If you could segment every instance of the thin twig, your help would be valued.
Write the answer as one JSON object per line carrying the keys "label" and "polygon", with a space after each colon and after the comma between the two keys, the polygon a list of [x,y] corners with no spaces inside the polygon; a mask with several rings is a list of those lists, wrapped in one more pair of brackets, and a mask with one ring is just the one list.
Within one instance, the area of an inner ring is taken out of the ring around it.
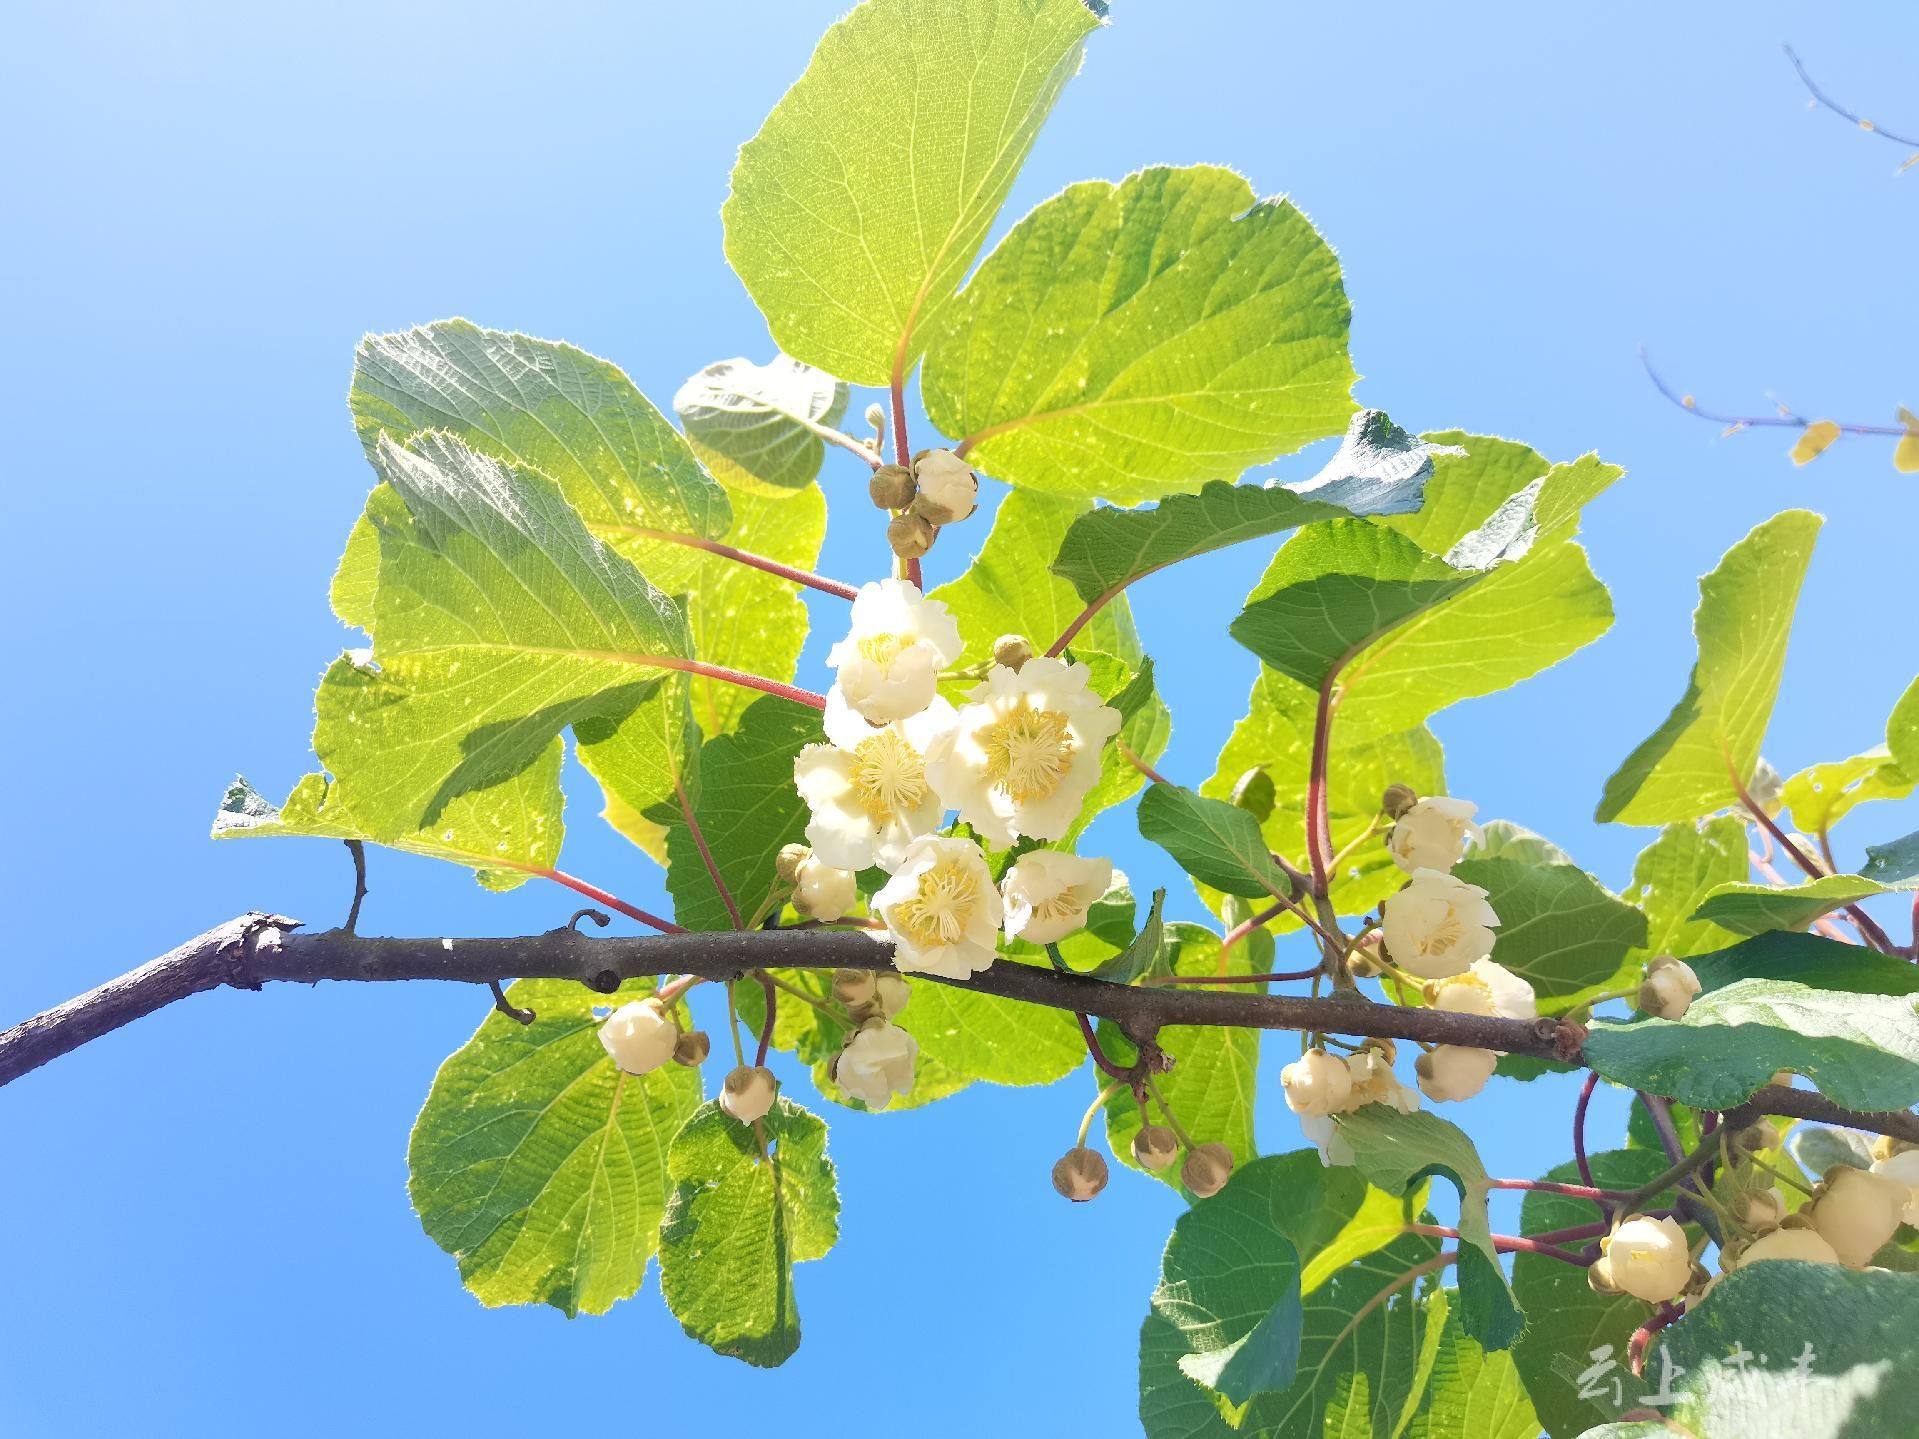
{"label": "thin twig", "polygon": [[[1727,771],[1741,805],[1751,815],[1803,872],[1813,879],[1823,878],[1827,874],[1813,859],[1804,853],[1752,797],[1741,779],[1728,754],[1724,756]],[[1842,906],[1867,944],[1883,953],[1894,953],[1896,948],[1884,930],[1856,902]]]}
{"label": "thin twig", "polygon": [[[1784,410],[1767,415],[1732,415],[1701,408],[1691,395],[1683,395],[1671,388],[1650,362],[1645,347],[1641,346],[1638,353],[1643,367],[1657,390],[1674,405],[1699,418],[1731,427],[1728,434],[1750,428],[1775,428],[1803,430],[1813,423],[1812,419]],[[1832,422],[1843,433],[1866,436],[1903,437],[1910,433],[1905,427]]]}
{"label": "thin twig", "polygon": [[1781,46],[1805,87],[1818,104],[1863,130],[1883,137],[1903,147],[1919,148],[1919,140],[1908,138],[1886,129],[1876,123],[1843,107],[1824,93],[1812,79],[1790,44]]}
{"label": "thin twig", "polygon": [[1584,1184],[1590,1187],[1594,1182],[1585,1140],[1585,1124],[1589,1105],[1599,1080],[1598,1071],[1589,1071],[1575,1105],[1572,1122],[1572,1142],[1577,1169]]}
{"label": "thin twig", "polygon": [[709,847],[683,784],[676,774],[675,787],[681,811],[705,868],[729,916],[734,930],[741,930],[745,928],[742,912],[724,879]]}
{"label": "thin twig", "polygon": [[755,975],[762,987],[764,998],[764,1013],[754,1063],[758,1067],[765,1066],[774,1031],[777,1009],[778,990],[774,983],[764,974]]}
{"label": "thin twig", "polygon": [[536,1012],[530,1008],[518,1008],[508,1002],[501,981],[495,977],[487,981],[493,1000],[493,1008],[522,1025],[530,1025],[537,1017]]}
{"label": "thin twig", "polygon": [[717,541],[682,533],[634,526],[605,525],[594,527],[595,532],[662,541],[700,550],[820,591],[850,600],[858,595],[858,587]]}
{"label": "thin twig", "polygon": [[363,840],[349,839],[343,842],[351,857],[354,871],[354,890],[347,915],[342,928],[348,934],[355,933],[363,902],[368,893],[365,851]]}

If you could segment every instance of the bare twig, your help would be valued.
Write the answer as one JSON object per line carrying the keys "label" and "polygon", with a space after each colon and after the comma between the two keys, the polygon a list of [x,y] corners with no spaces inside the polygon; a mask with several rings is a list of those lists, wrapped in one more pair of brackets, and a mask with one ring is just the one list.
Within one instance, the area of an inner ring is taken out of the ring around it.
{"label": "bare twig", "polygon": [[355,885],[348,913],[342,927],[348,934],[355,932],[363,901],[368,894],[366,861],[364,843],[356,839],[348,839],[343,842],[351,857],[354,869]]}
{"label": "bare twig", "polygon": [[[1637,352],[1648,377],[1661,394],[1676,406],[1702,419],[1728,426],[1728,434],[1751,428],[1777,428],[1803,431],[1815,423],[1814,419],[1780,408],[1771,414],[1751,415],[1734,415],[1702,408],[1692,395],[1675,391],[1654,368],[1644,347]],[[1903,438],[1910,432],[1904,425],[1874,425],[1833,421],[1834,426],[1843,434]]]}
{"label": "bare twig", "polygon": [[537,1017],[537,1012],[529,1008],[520,1008],[508,1003],[500,978],[492,978],[486,982],[492,994],[494,1009],[523,1025],[530,1025]]}
{"label": "bare twig", "polygon": [[1790,44],[1781,46],[1801,81],[1816,103],[1868,133],[1875,134],[1903,147],[1919,148],[1919,139],[1909,138],[1888,130],[1875,122],[1851,111],[1834,101],[1814,81]]}

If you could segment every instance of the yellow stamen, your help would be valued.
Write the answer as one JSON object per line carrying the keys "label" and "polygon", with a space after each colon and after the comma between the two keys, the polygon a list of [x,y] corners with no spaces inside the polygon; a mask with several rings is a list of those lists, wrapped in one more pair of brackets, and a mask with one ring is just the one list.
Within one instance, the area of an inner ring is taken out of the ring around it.
{"label": "yellow stamen", "polygon": [[874,820],[884,820],[898,813],[917,809],[927,792],[923,758],[904,737],[894,730],[888,728],[860,742],[854,749],[853,790],[860,805]]}
{"label": "yellow stamen", "polygon": [[894,926],[918,946],[926,948],[955,943],[962,938],[978,897],[977,875],[959,862],[950,860],[937,864],[920,877],[918,895],[896,906],[892,919]]}
{"label": "yellow stamen", "polygon": [[980,744],[985,757],[988,782],[1019,805],[1050,797],[1071,765],[1075,742],[1066,716],[1056,711],[1034,709],[1023,695],[1015,708],[981,734]]}

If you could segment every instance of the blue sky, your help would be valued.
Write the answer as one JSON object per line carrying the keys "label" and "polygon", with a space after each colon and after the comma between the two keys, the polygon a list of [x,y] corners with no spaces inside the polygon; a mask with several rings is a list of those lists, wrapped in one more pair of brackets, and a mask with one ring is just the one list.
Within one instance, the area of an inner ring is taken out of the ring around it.
{"label": "blue sky", "polygon": [[[574,342],[620,362],[658,403],[709,360],[771,353],[762,322],[720,258],[718,210],[733,152],[799,70],[840,0],[729,5],[60,3],[12,6],[0,32],[6,396],[11,397],[0,613],[18,648],[0,726],[9,929],[0,965],[0,1024],[56,1002],[251,906],[333,923],[348,892],[344,856],[328,845],[210,847],[203,834],[221,788],[237,768],[277,793],[307,768],[311,686],[344,637],[326,608],[325,582],[369,481],[343,402],[356,338],[451,314]],[[1919,172],[1892,177],[1901,152],[1807,107],[1778,44],[1792,39],[1822,82],[1888,123],[1918,130],[1919,13],[1902,4],[1646,7],[1118,2],[1016,188],[1002,225],[1066,183],[1159,162],[1230,164],[1313,215],[1345,263],[1361,397],[1409,426],[1512,435],[1561,460],[1595,449],[1629,473],[1587,516],[1586,540],[1619,614],[1607,638],[1524,687],[1441,715],[1453,791],[1551,836],[1616,886],[1647,833],[1591,825],[1601,781],[1682,688],[1696,577],[1753,524],[1790,505],[1827,515],[1766,753],[1787,770],[1869,746],[1919,662],[1911,594],[1919,489],[1878,442],[1849,441],[1797,471],[1776,434],[1730,439],[1659,401],[1636,367],[1637,344],[1706,403],[1764,408],[1769,390],[1802,410],[1877,422],[1914,403],[1912,241]],[[1159,1186],[1123,1175],[1095,1205],[1066,1206],[1045,1181],[1089,1094],[1083,1073],[1046,1092],[980,1089],[912,1116],[832,1116],[844,1207],[840,1247],[798,1276],[807,1339],[783,1371],[753,1372],[685,1341],[652,1286],[598,1321],[480,1309],[406,1205],[404,1139],[436,1066],[483,1016],[484,996],[448,987],[344,986],[196,998],[0,1091],[0,1432],[28,1436],[523,1432],[531,1422],[834,1435],[849,1401],[927,1434],[1133,1432],[1135,1332],[1178,1201]],[[1209,773],[1254,669],[1223,629],[1265,559],[1256,545],[1135,592],[1178,729],[1164,769],[1192,782]],[[463,872],[380,854],[365,924],[395,933],[530,933],[572,909],[556,890],[484,896]],[[1566,1085],[1502,1086],[1464,1113],[1495,1173],[1529,1174],[1565,1158]],[[591,789],[577,789],[566,862],[646,904],[664,899],[656,872],[598,829]],[[846,515],[821,568],[861,576],[877,543],[852,460],[824,481]],[[1841,852],[1919,827],[1914,802],[1859,811]],[[1120,813],[1094,834],[1136,876],[1162,866]],[[1265,1149],[1299,1142],[1276,1100],[1260,1121]]]}

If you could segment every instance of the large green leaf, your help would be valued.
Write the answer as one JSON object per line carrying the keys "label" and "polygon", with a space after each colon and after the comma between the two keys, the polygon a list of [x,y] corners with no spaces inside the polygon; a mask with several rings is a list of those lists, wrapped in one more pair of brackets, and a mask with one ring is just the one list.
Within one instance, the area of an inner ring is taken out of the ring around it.
{"label": "large green leaf", "polygon": [[1359,1172],[1370,1182],[1389,1193],[1409,1194],[1428,1176],[1439,1175],[1449,1180],[1460,1193],[1459,1236],[1460,1320],[1468,1335],[1489,1350],[1502,1350],[1512,1345],[1524,1322],[1493,1243],[1487,1207],[1488,1175],[1471,1140],[1456,1125],[1427,1112],[1402,1113],[1388,1105],[1372,1104],[1336,1117],[1337,1130],[1350,1146]]}
{"label": "large green leaf", "polygon": [[894,1108],[906,1108],[954,1093],[975,1081],[1012,1086],[1050,1085],[1084,1064],[1087,1054],[1076,1023],[1068,1012],[978,994],[928,980],[914,980],[911,1001],[896,1022],[914,1036],[920,1047],[913,1094],[894,1100]]}
{"label": "large green leaf", "polygon": [[1689,961],[1705,992],[1717,991],[1741,979],[1757,978],[1781,980],[1839,992],[1885,995],[1919,994],[1919,968],[1900,958],[1813,934],[1771,931]]}
{"label": "large green leaf", "polygon": [[601,1313],[639,1287],[668,1200],[668,1145],[701,1101],[698,1071],[672,1064],[641,1077],[622,1073],[598,1041],[599,1011],[650,993],[651,981],[632,981],[613,996],[599,996],[570,980],[522,980],[507,990],[510,1003],[536,1012],[530,1025],[491,1010],[470,1040],[443,1063],[414,1127],[408,1150],[409,1194],[429,1237],[456,1257],[466,1286],[486,1305],[540,1302],[574,1313]]}
{"label": "large green leaf", "polygon": [[1446,448],[1434,459],[1432,476],[1425,485],[1420,506],[1414,512],[1387,516],[1379,522],[1409,538],[1429,555],[1444,556],[1465,537],[1484,526],[1504,506],[1543,480],[1555,467],[1530,447],[1510,440],[1455,431],[1426,435],[1427,442]]}
{"label": "large green leaf", "polygon": [[1806,834],[1817,834],[1828,829],[1858,805],[1872,800],[1903,798],[1913,791],[1915,780],[1891,757],[1888,747],[1881,746],[1844,760],[1811,766],[1786,780],[1781,801],[1789,809],[1793,825]]}
{"label": "large green leaf", "polygon": [[1317,520],[1416,509],[1437,453],[1455,452],[1409,435],[1378,410],[1355,414],[1347,438],[1332,462],[1313,479],[1301,484],[1207,482],[1197,494],[1173,495],[1148,508],[1128,510],[1103,506],[1082,514],[1069,529],[1051,566],[1088,604],[1112,596],[1143,577],[1180,561]]}
{"label": "large green leaf", "polygon": [[1801,930],[1826,914],[1857,902],[1914,886],[1911,878],[1893,887],[1860,875],[1834,874],[1783,887],[1743,882],[1724,883],[1714,888],[1702,901],[1692,918],[1716,925],[1735,934],[1753,935],[1770,930]]}
{"label": "large green leaf", "polygon": [[793,1282],[794,1264],[823,1257],[837,1240],[839,1205],[834,1168],[826,1156],[826,1126],[817,1116],[782,1097],[757,1125],[742,1125],[712,1102],[700,1107],[673,1141],[666,1160],[674,1188],[659,1230],[661,1285],[668,1307],[689,1335],[719,1352],[764,1368],[779,1365],[795,1351],[801,1338]]}
{"label": "large green leaf", "polygon": [[1115,184],[1094,180],[1071,186],[1023,218],[983,263],[928,348],[923,387],[928,415],[945,434],[964,436],[977,465],[1016,485],[1130,503],[1224,478],[1345,429],[1355,375],[1347,351],[1350,314],[1335,254],[1296,207],[1284,199],[1258,201],[1246,180],[1224,168],[1149,168]]}
{"label": "large green leaf", "polygon": [[1080,64],[1082,44],[1099,19],[1081,0],[868,0],[827,30],[806,70],[740,152],[723,212],[726,258],[754,298],[783,352],[857,383],[882,386],[909,371],[944,318],[1051,106]]}
{"label": "large green leaf", "polygon": [[716,362],[687,380],[675,395],[672,405],[685,427],[689,441],[715,471],[741,484],[749,481],[778,493],[809,486],[819,474],[825,450],[819,428],[837,426],[847,406],[848,387],[827,373],[779,355],[765,366],[740,358]]}
{"label": "large green leaf", "polygon": [[1615,1423],[1590,1430],[1585,1439],[1663,1439],[1678,1432],[1704,1439],[1745,1439],[1774,1434],[1799,1439],[1883,1439],[1910,1433],[1919,1394],[1913,1336],[1919,1329],[1919,1288],[1908,1275],[1797,1262],[1766,1262],[1739,1269],[1719,1280],[1709,1298],[1658,1336],[1637,1390],[1657,1393],[1659,1420]]}
{"label": "large green leaf", "polygon": [[1549,667],[1603,633],[1611,621],[1610,599],[1571,538],[1570,515],[1545,528],[1538,516],[1558,469],[1452,548],[1452,562],[1433,557],[1379,520],[1342,520],[1313,525],[1283,544],[1230,632],[1272,668],[1312,691],[1338,681],[1340,727],[1350,735],[1408,730],[1447,705],[1505,687]]}
{"label": "large green leaf", "polygon": [[1421,1409],[1405,1432],[1412,1439],[1537,1439],[1541,1427],[1510,1352],[1487,1351],[1467,1334],[1457,1314],[1457,1291],[1439,1290],[1427,1300],[1427,1337],[1436,1343]]}
{"label": "large green leaf", "polygon": [[1682,1020],[1643,1017],[1632,1022],[1594,1020],[1582,1053],[1586,1063],[1613,1082],[1675,1098],[1698,1108],[1723,1109],[1737,1105],[1783,1068],[1804,1076],[1835,1103],[1862,1110],[1900,1109],[1919,1102],[1919,1018],[1912,995],[1872,993],[1883,957],[1854,946],[1830,944],[1832,951],[1853,950],[1866,973],[1849,979],[1848,968],[1855,962],[1836,952],[1819,972],[1776,970],[1762,977],[1739,978],[1695,997]]}
{"label": "large green leaf", "polygon": [[[1330,754],[1327,803],[1334,852],[1351,851],[1332,882],[1332,899],[1341,914],[1362,914],[1400,887],[1405,877],[1386,850],[1383,835],[1366,842],[1366,835],[1380,824],[1380,799],[1388,785],[1403,782],[1423,794],[1446,793],[1440,744],[1424,726],[1367,738],[1341,733]],[[1274,786],[1274,809],[1259,827],[1267,848],[1303,867],[1306,806],[1316,695],[1286,677],[1263,666],[1249,696],[1248,713],[1236,724],[1213,773],[1200,787],[1201,795],[1224,801],[1243,774],[1262,768]],[[1299,925],[1290,914],[1281,914],[1274,927],[1281,931]],[[1217,891],[1201,890],[1209,905],[1219,908]]]}
{"label": "large green leaf", "polygon": [[[1223,1143],[1242,1167],[1254,1157],[1257,1071],[1261,1034],[1257,1029],[1216,1026],[1173,1026],[1159,1031],[1158,1042],[1176,1061],[1173,1069],[1155,1079],[1161,1093],[1195,1143]],[[1274,949],[1270,936],[1255,932],[1228,952],[1222,972],[1220,937],[1201,926],[1175,922],[1164,927],[1162,961],[1173,974],[1191,977],[1218,974],[1245,975],[1269,972]],[[1130,1091],[1122,1089],[1105,1104],[1107,1140],[1113,1155],[1136,1168],[1130,1145],[1142,1125],[1140,1108]],[[1101,1045],[1114,1059],[1128,1063],[1136,1051],[1114,1025],[1100,1024]],[[1179,1169],[1175,1166],[1149,1173],[1177,1189]],[[1234,985],[1235,992],[1265,992],[1262,985]],[[1164,1123],[1155,1106],[1151,1122]]]}
{"label": "large green leaf", "polygon": [[1291,894],[1290,881],[1273,862],[1254,814],[1227,801],[1207,798],[1181,786],[1154,783],[1142,797],[1137,810],[1141,836],[1164,847],[1190,876],[1213,889],[1253,900]]}
{"label": "large green leaf", "polygon": [[[1359,1433],[1388,1439],[1415,1394],[1414,1359],[1420,1354],[1423,1320],[1410,1287],[1439,1249],[1435,1241],[1404,1232],[1419,1212],[1418,1200],[1394,1199],[1366,1187],[1352,1169],[1324,1167],[1311,1149],[1256,1160],[1239,1168],[1225,1189],[1185,1214],[1169,1244],[1154,1307],[1142,1327],[1140,1343],[1140,1414],[1148,1439],[1226,1439],[1234,1433],[1266,1439],[1321,1439],[1323,1418],[1352,1373],[1374,1376],[1373,1398],[1360,1407]],[[1220,1368],[1251,1347],[1241,1369],[1257,1381],[1259,1346],[1247,1339],[1296,1286],[1304,1292],[1299,1360],[1292,1382],[1281,1391],[1256,1394],[1243,1412],[1194,1380],[1188,1371]],[[1301,1268],[1268,1262],[1281,1245],[1292,1248]]]}
{"label": "large green leaf", "polygon": [[1640,908],[1647,918],[1647,933],[1643,949],[1631,957],[1636,964],[1661,954],[1682,958],[1715,950],[1733,941],[1734,936],[1714,924],[1692,918],[1700,902],[1718,885],[1743,879],[1750,871],[1745,824],[1731,815],[1722,815],[1698,823],[1682,822],[1666,826],[1635,860],[1632,885],[1622,897]]}
{"label": "large green leaf", "polygon": [[[929,597],[947,604],[959,626],[965,647],[958,665],[963,668],[989,661],[996,639],[1005,634],[1024,635],[1042,653],[1084,609],[1072,586],[1047,570],[1072,524],[1091,509],[1089,501],[1019,490],[1003,498],[984,543],[962,576],[933,590]],[[1123,597],[1101,609],[1074,642],[1134,665],[1142,655],[1128,604]]]}
{"label": "large green leaf", "polygon": [[[560,784],[561,742],[556,739],[530,767],[489,790],[452,800],[434,825],[381,843],[406,852],[468,865],[485,888],[496,890],[512,889],[531,875],[551,869],[557,859],[563,834]],[[213,839],[278,836],[320,837],[349,842],[373,839],[332,796],[332,787],[324,774],[303,776],[282,806],[275,806],[240,776],[228,787],[212,826]]]}
{"label": "large green leaf", "polygon": [[1693,820],[1736,803],[1735,780],[1742,785],[1751,779],[1781,678],[1794,607],[1821,520],[1810,512],[1794,510],[1773,517],[1731,548],[1700,585],[1701,598],[1693,619],[1699,654],[1684,694],[1660,727],[1632,753],[1608,781],[1596,815],[1599,820],[1638,824],[1660,824]]}
{"label": "large green leaf", "polygon": [[1459,879],[1484,888],[1500,920],[1493,959],[1532,983],[1543,1013],[1558,1012],[1599,991],[1616,987],[1629,966],[1628,954],[1646,943],[1648,922],[1641,911],[1609,892],[1588,873],[1571,864],[1537,864],[1506,857],[1468,858],[1453,868]]}
{"label": "large green leaf", "polygon": [[[712,738],[701,747],[699,795],[683,808],[677,800],[662,803],[648,816],[667,830],[668,888],[674,899],[674,919],[685,928],[704,931],[732,929],[736,924],[700,850],[699,839],[703,838],[714,868],[738,907],[740,921],[750,924],[771,898],[777,882],[776,866],[779,849],[802,838],[808,812],[792,781],[794,760],[803,745],[820,740],[818,715],[774,696],[764,696],[748,708],[737,732]],[[688,821],[688,808],[700,831],[697,837]]]}
{"label": "large green leaf", "polygon": [[389,490],[372,504],[381,551],[372,654],[330,669],[317,695],[316,753],[336,780],[333,795],[375,839],[397,839],[438,821],[451,801],[506,783],[536,762],[567,724],[628,714],[691,648],[684,617],[636,568],[591,537],[552,480],[478,454],[447,435],[419,435],[404,448],[384,433],[375,440],[375,461]]}
{"label": "large green leaf", "polygon": [[1893,760],[1909,775],[1919,775],[1919,678],[1915,678],[1896,703],[1887,725],[1887,744]]}
{"label": "large green leaf", "polygon": [[[1513,1259],[1513,1288],[1526,1313],[1528,1322],[1510,1353],[1540,1421],[1553,1439],[1574,1439],[1590,1426],[1628,1410],[1644,1388],[1625,1389],[1636,1382],[1627,1370],[1626,1346],[1631,1333],[1652,1314],[1650,1306],[1628,1295],[1602,1296],[1591,1290],[1585,1270],[1544,1255],[1518,1253]],[[1544,1192],[1528,1192],[1521,1207],[1521,1233],[1538,1234],[1606,1219],[1605,1210],[1588,1200]],[[1588,1156],[1595,1184],[1629,1191],[1651,1181],[1668,1166],[1664,1154],[1641,1150],[1598,1151]],[[1580,1382],[1583,1371],[1609,1358],[1616,1367],[1601,1386]],[[1543,1176],[1552,1183],[1581,1184],[1578,1168],[1569,1161]],[[1621,1379],[1621,1400],[1612,1403],[1612,1379]],[[1600,1399],[1582,1396],[1581,1389],[1602,1395]]]}

